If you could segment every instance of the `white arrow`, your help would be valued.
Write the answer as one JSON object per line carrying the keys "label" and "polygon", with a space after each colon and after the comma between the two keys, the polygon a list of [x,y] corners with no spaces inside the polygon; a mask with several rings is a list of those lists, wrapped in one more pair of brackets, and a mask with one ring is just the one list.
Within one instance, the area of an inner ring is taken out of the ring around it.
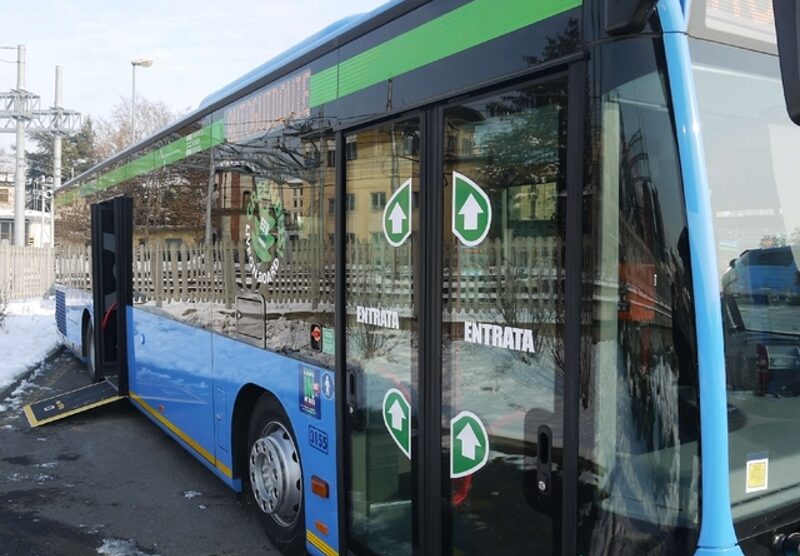
{"label": "white arrow", "polygon": [[406,219],[406,215],[402,209],[399,202],[395,204],[395,205],[390,214],[388,219],[392,222],[392,234],[398,234],[402,233],[402,229],[403,223]]}
{"label": "white arrow", "polygon": [[388,411],[391,416],[391,427],[396,430],[402,431],[403,426],[403,422],[406,417],[401,404],[397,398],[394,402]]}
{"label": "white arrow", "polygon": [[475,460],[476,447],[480,447],[482,446],[471,425],[468,423],[456,437],[461,443],[461,451],[463,456],[471,460]]}
{"label": "white arrow", "polygon": [[484,212],[472,194],[470,194],[458,214],[464,216],[464,230],[478,230],[478,216]]}

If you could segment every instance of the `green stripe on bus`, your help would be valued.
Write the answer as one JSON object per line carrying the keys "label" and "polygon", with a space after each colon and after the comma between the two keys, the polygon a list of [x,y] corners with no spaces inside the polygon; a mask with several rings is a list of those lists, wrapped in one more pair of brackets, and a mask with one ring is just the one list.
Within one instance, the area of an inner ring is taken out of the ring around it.
{"label": "green stripe on bus", "polygon": [[311,76],[310,85],[310,105],[314,107],[350,94],[512,32],[582,5],[582,0],[475,0],[465,5],[340,63]]}
{"label": "green stripe on bus", "polygon": [[156,169],[162,168],[195,154],[206,150],[224,141],[224,121],[220,120],[212,123],[189,135],[176,140],[150,153],[143,155],[76,188],[57,196],[55,203],[57,207],[64,206],[70,204],[80,197],[85,197],[94,193],[105,190],[124,182],[148,173]]}
{"label": "green stripe on bus", "polygon": [[309,82],[309,103],[311,107],[318,106],[324,103],[337,98],[338,65],[335,65],[311,76]]}

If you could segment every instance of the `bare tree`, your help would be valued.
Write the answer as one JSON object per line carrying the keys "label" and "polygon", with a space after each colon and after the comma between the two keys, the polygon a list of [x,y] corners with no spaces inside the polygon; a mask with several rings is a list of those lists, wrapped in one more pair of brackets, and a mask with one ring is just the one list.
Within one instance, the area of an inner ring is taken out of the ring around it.
{"label": "bare tree", "polygon": [[[106,118],[98,118],[96,128],[97,143],[96,148],[101,160],[107,158],[129,147],[133,142],[131,134],[131,108],[129,100],[121,97],[117,103],[112,107],[110,115]],[[176,111],[162,101],[142,98],[137,95],[136,114],[136,143],[162,129],[189,111],[189,107]]]}

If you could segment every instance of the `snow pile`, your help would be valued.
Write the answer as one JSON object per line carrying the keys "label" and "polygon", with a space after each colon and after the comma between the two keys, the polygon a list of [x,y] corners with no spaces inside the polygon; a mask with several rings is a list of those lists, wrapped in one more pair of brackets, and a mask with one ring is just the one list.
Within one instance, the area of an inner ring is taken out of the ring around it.
{"label": "snow pile", "polygon": [[[38,385],[34,381],[40,376],[43,371],[43,367],[39,366],[32,375],[22,380],[14,389],[9,396],[0,403],[0,413],[7,410],[16,411],[22,408],[26,395],[31,393],[32,391],[44,388]],[[45,388],[47,391],[51,388]]]}
{"label": "snow pile", "polygon": [[7,311],[8,316],[0,330],[0,389],[9,385],[27,369],[41,362],[44,357],[57,346],[59,340],[54,315],[55,305],[53,300],[29,300],[10,302]]}
{"label": "snow pile", "polygon": [[97,548],[97,553],[102,555],[111,556],[148,556],[148,554],[139,550],[135,542],[132,540],[112,539],[103,539],[103,543],[101,547]]}

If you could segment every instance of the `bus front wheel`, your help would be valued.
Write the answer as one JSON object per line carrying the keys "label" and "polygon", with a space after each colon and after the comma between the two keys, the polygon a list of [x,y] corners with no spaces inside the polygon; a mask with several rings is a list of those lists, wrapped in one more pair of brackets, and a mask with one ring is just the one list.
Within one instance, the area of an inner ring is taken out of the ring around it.
{"label": "bus front wheel", "polygon": [[287,556],[305,554],[305,529],[303,499],[303,481],[299,450],[289,420],[280,404],[268,394],[263,394],[257,403],[251,417],[248,438],[248,469],[249,497],[258,509],[261,524],[275,547]]}

